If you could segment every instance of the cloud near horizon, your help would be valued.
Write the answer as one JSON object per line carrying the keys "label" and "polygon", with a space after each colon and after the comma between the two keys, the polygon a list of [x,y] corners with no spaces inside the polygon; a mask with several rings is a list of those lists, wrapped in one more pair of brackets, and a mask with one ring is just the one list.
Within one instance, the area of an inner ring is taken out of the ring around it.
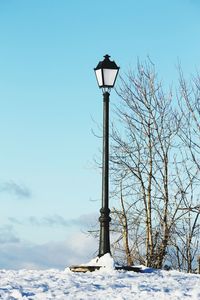
{"label": "cloud near horizon", "polygon": [[[96,256],[97,245],[97,241],[92,237],[82,233],[77,232],[72,235],[68,236],[67,240],[58,242],[50,242],[43,244],[39,245],[24,241],[22,241],[16,238],[16,242],[14,242],[14,239],[5,241],[2,245],[0,242],[0,268],[3,269],[50,269],[48,268],[64,269],[70,265],[79,264],[87,262]],[[1,239],[1,230],[0,232],[0,241]]]}
{"label": "cloud near horizon", "polygon": [[[63,269],[71,265],[84,263],[89,261],[97,255],[98,241],[94,238],[85,233],[79,231],[81,229],[76,227],[79,226],[86,230],[88,223],[94,225],[93,221],[97,222],[97,214],[90,214],[88,215],[83,215],[75,219],[71,219],[67,220],[60,216],[56,215],[42,218],[30,217],[22,221],[15,218],[9,218],[10,222],[10,225],[6,225],[0,228],[0,269],[46,269],[50,268]],[[14,229],[16,224],[24,226],[31,224],[35,226],[75,226],[72,233],[69,234],[65,240],[57,241],[51,241],[38,244],[25,240],[20,239]]]}

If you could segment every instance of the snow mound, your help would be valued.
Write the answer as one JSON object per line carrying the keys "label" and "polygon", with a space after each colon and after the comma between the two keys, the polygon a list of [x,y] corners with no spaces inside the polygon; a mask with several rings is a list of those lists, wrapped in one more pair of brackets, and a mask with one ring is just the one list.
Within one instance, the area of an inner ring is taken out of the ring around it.
{"label": "snow mound", "polygon": [[108,253],[100,257],[97,257],[93,259],[89,262],[85,264],[82,265],[86,266],[100,266],[105,269],[114,270],[115,266],[114,260],[110,254]]}

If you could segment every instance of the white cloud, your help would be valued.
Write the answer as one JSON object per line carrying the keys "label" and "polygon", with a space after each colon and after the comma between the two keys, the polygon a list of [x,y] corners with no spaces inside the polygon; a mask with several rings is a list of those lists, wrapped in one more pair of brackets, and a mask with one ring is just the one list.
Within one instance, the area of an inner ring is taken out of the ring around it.
{"label": "white cloud", "polygon": [[15,233],[12,225],[7,225],[0,227],[0,245],[16,243],[19,243],[20,241],[18,237],[17,237]]}
{"label": "white cloud", "polygon": [[13,181],[9,181],[0,184],[0,192],[2,193],[6,193],[12,195],[13,195],[18,198],[30,198],[31,196],[31,191],[25,186],[21,184],[19,184]]}
{"label": "white cloud", "polygon": [[67,219],[60,215],[56,214],[48,216],[45,216],[41,218],[34,216],[30,216],[21,220],[19,218],[9,217],[9,221],[13,224],[22,225],[43,226],[52,227],[63,227],[80,226],[84,228],[88,227],[94,227],[98,222],[98,215],[95,213],[90,213],[92,214],[82,215],[77,218],[71,219]]}

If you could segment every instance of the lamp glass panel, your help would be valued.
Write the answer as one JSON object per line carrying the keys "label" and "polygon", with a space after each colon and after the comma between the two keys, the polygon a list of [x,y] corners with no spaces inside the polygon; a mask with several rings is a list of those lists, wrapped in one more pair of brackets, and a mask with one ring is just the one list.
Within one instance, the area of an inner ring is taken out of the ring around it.
{"label": "lamp glass panel", "polygon": [[112,87],[114,85],[116,76],[118,71],[119,70],[111,69],[103,69],[104,82],[104,86],[108,86]]}
{"label": "lamp glass panel", "polygon": [[97,70],[95,71],[97,80],[98,81],[98,85],[101,87],[103,85],[102,76],[102,72],[100,68],[99,70]]}

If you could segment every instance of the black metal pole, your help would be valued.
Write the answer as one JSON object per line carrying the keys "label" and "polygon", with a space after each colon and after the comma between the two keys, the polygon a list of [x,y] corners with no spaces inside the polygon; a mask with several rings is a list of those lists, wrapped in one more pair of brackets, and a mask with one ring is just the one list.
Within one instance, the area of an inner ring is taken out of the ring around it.
{"label": "black metal pole", "polygon": [[100,224],[100,228],[99,251],[99,257],[100,257],[107,253],[110,253],[110,239],[109,224],[111,220],[110,216],[109,201],[109,96],[109,92],[104,92],[103,95],[103,146],[102,169],[102,206],[100,210],[100,219],[99,217]]}

